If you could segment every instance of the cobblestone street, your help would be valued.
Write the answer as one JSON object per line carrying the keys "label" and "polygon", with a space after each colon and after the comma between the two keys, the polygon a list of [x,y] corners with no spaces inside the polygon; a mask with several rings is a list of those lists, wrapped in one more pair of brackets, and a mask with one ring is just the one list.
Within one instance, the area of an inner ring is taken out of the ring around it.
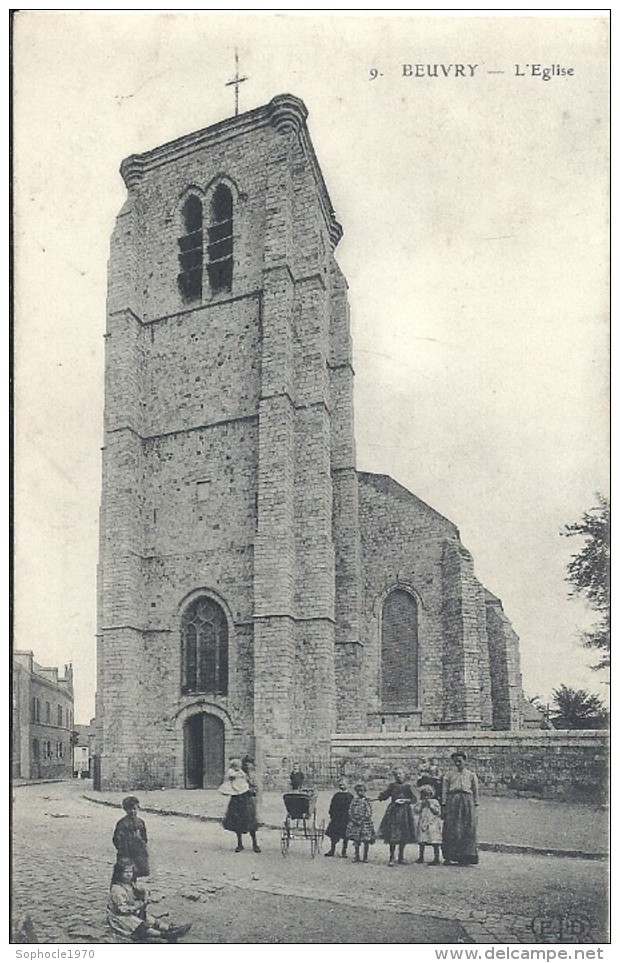
{"label": "cobblestone street", "polygon": [[[607,939],[607,864],[603,861],[483,852],[480,866],[472,868],[412,866],[417,850],[412,846],[408,865],[389,869],[383,844],[372,846],[369,866],[339,859],[310,858],[309,845],[295,840],[286,859],[281,858],[278,833],[267,829],[259,835],[263,853],[233,852],[234,837],[217,825],[174,816],[146,815],[153,871],[149,883],[155,915],[193,923],[187,942],[346,943],[558,942],[559,921],[576,924],[580,942],[604,943]],[[123,813],[84,799],[84,783],[74,782],[22,786],[14,788],[12,907],[14,921],[30,914],[39,943],[108,943],[105,908],[114,853],[111,838],[115,822]]]}

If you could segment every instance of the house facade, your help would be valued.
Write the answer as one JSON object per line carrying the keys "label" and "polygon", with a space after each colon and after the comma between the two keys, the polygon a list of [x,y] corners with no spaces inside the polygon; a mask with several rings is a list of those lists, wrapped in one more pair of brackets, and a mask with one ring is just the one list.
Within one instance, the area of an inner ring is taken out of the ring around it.
{"label": "house facade", "polygon": [[12,667],[12,777],[23,779],[54,779],[71,777],[73,771],[72,742],[74,716],[73,673],[71,665],[65,666],[64,676],[60,676],[57,667],[44,667],[35,662],[32,651],[14,651]]}

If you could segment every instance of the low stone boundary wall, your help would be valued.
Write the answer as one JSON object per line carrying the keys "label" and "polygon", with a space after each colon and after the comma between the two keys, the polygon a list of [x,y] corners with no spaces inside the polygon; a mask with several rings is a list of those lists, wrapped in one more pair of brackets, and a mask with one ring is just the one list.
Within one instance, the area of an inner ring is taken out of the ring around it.
{"label": "low stone boundary wall", "polygon": [[450,755],[456,748],[465,749],[470,767],[478,774],[482,792],[492,795],[515,795],[567,801],[606,804],[608,794],[609,732],[605,730],[585,731],[526,730],[515,732],[484,732],[458,731],[370,734],[340,734],[332,736],[330,766],[314,774],[310,758],[305,771],[321,785],[329,774],[331,786],[339,776],[362,779],[373,789],[385,785],[396,766],[402,767],[414,781],[422,770],[433,764],[443,773],[452,767]]}

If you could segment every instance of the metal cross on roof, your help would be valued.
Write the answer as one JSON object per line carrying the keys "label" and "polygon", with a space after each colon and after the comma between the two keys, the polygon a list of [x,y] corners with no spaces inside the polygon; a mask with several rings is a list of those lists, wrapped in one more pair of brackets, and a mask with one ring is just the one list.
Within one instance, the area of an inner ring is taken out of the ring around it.
{"label": "metal cross on roof", "polygon": [[237,48],[235,48],[235,60],[236,72],[235,77],[226,83],[225,86],[235,85],[235,116],[237,116],[239,112],[239,85],[243,82],[249,79],[247,76],[239,77],[239,65]]}

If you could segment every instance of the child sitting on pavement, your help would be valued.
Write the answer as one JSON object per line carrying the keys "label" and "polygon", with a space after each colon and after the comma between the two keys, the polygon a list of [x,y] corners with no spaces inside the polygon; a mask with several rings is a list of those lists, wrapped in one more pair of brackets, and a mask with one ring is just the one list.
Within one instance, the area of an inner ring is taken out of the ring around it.
{"label": "child sitting on pavement", "polygon": [[192,924],[176,925],[163,923],[147,913],[147,894],[144,886],[137,884],[134,864],[127,857],[119,857],[113,872],[107,909],[107,920],[110,927],[116,935],[138,943],[168,943],[175,942],[190,930]]}

